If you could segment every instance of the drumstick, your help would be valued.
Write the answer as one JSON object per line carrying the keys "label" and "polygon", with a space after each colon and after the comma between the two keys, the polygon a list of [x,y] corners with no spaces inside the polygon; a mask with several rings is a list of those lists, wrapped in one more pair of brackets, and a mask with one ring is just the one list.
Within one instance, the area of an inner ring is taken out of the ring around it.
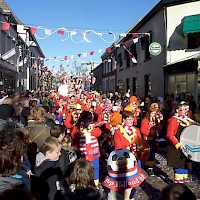
{"label": "drumstick", "polygon": [[188,150],[183,147],[182,150],[182,151],[186,153],[188,155],[186,155],[188,159],[191,159],[192,158],[191,154],[188,153]]}

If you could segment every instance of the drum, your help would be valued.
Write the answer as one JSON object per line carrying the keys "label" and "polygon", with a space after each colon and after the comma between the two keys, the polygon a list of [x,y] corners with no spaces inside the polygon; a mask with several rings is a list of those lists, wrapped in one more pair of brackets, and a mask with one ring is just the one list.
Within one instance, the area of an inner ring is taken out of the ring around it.
{"label": "drum", "polygon": [[191,160],[196,162],[200,162],[200,126],[196,125],[192,125],[183,129],[183,130],[180,137],[180,142],[184,148],[183,152],[185,156]]}

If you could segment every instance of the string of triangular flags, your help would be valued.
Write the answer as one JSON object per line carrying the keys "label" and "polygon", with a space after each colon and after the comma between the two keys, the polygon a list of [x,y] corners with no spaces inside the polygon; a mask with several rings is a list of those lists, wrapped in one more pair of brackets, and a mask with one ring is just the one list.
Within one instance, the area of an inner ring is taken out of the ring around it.
{"label": "string of triangular flags", "polygon": [[[33,26],[17,24],[1,21],[0,21],[2,25],[1,28],[1,30],[6,30],[6,31],[10,30],[10,25],[16,25],[17,27],[17,31],[18,33],[22,33],[24,32],[24,28],[29,29],[32,35],[35,35],[36,38],[41,39],[45,39],[54,34],[55,33],[62,35],[66,35],[66,38],[62,39],[61,40],[61,41],[65,41],[70,38],[74,43],[78,43],[87,42],[89,43],[93,41],[91,41],[87,38],[88,34],[93,34],[97,36],[105,42],[108,43],[112,43],[116,41],[116,35],[118,35],[118,33],[114,33],[113,31],[101,32],[97,32],[94,30],[87,30],[83,31],[81,28],[77,28],[73,30],[68,30],[67,28],[63,27],[55,29],[46,28],[42,26],[33,27]],[[127,34],[131,34],[135,37],[136,37],[142,34],[138,33],[128,33],[126,34],[122,33],[124,34],[119,34],[120,37],[126,37]],[[79,41],[75,41],[73,37],[74,36],[78,34],[78,33],[82,34],[82,39]],[[38,29],[43,30],[45,35],[44,37],[39,37],[37,34]],[[112,36],[111,40],[107,40],[104,36],[106,35],[110,35]],[[144,34],[149,34],[147,33],[146,33]]]}
{"label": "string of triangular flags", "polygon": [[[114,48],[112,47],[110,47],[106,48],[106,49],[108,53],[112,53],[113,49],[117,48],[119,48],[120,46],[124,46],[123,47],[129,55],[133,63],[137,63],[137,61],[135,57],[131,51],[126,47],[127,45],[128,47],[129,43],[134,43],[134,44],[139,42],[139,39],[143,37],[148,37],[150,42],[150,33],[133,33],[129,33],[129,35],[131,34],[132,37],[135,37],[126,41],[121,44],[114,44]],[[116,68],[117,62],[112,56],[110,57],[113,61],[114,62],[113,67]],[[120,34],[120,37],[125,37],[128,35],[126,34]],[[109,59],[101,61],[104,63],[107,61],[110,62],[112,61]]]}

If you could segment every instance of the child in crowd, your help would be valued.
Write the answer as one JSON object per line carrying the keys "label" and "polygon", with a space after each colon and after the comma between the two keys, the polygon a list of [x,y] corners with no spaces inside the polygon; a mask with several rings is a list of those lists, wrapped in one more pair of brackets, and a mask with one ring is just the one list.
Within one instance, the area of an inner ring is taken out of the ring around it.
{"label": "child in crowd", "polygon": [[57,124],[53,126],[52,126],[50,130],[50,135],[54,137],[58,138],[58,140],[62,143],[61,154],[57,163],[57,165],[60,170],[62,174],[62,178],[64,178],[68,167],[70,163],[74,161],[77,157],[75,152],[73,149],[72,145],[72,141],[71,136],[65,136],[65,126],[63,125]]}
{"label": "child in crowd", "polygon": [[60,185],[59,183],[61,175],[58,167],[56,162],[59,158],[62,145],[61,141],[57,138],[51,136],[46,139],[41,148],[41,152],[38,153],[36,159],[36,164],[35,173],[33,177],[32,175],[32,192],[34,196],[37,200],[53,200],[57,197],[59,197],[60,191]]}
{"label": "child in crowd", "polygon": [[63,184],[63,191],[62,193],[63,199],[74,200],[74,199],[89,200],[97,200],[102,199],[102,198],[94,183],[94,168],[92,164],[84,159],[77,159],[74,163],[70,164],[66,178]]}

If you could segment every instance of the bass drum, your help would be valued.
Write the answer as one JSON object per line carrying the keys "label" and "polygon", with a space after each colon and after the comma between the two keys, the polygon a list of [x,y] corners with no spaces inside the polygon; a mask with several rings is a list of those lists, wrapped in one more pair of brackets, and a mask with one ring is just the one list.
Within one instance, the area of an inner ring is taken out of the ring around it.
{"label": "bass drum", "polygon": [[183,129],[183,130],[180,137],[180,142],[181,144],[184,148],[183,152],[185,156],[191,160],[196,162],[200,162],[200,126],[195,125],[191,125]]}

